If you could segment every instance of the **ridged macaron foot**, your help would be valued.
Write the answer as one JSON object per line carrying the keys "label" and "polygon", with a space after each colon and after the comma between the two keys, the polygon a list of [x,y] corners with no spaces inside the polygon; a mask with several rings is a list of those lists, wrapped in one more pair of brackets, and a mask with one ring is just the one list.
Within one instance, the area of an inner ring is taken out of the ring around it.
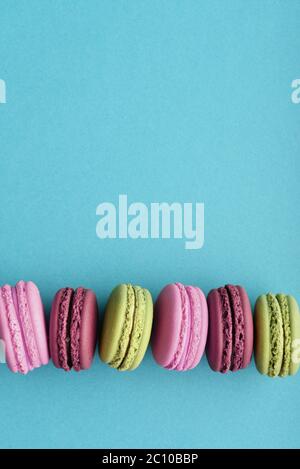
{"label": "ridged macaron foot", "polygon": [[11,371],[25,374],[29,371],[47,364],[49,360],[48,344],[47,337],[44,311],[39,291],[36,285],[32,282],[19,281],[15,286],[5,285],[0,288],[0,337],[4,343],[6,362]]}
{"label": "ridged macaron foot", "polygon": [[250,302],[247,294],[244,288],[240,286],[226,285],[226,286],[211,290],[207,297],[209,316],[209,320],[208,337],[206,351],[208,361],[211,368],[222,373],[226,373],[229,371],[237,371],[246,367],[250,363],[253,350],[253,320]]}
{"label": "ridged macaron foot", "polygon": [[208,324],[208,314],[206,298],[204,294],[200,288],[193,286],[186,286],[180,283],[174,283],[165,286],[159,295],[155,304],[153,333],[152,336],[152,350],[154,358],[158,364],[167,369],[181,371],[185,371],[194,368],[200,361],[204,351],[207,338]]}
{"label": "ridged macaron foot", "polygon": [[104,362],[121,371],[133,370],[139,366],[145,354],[150,338],[152,326],[153,314],[153,306],[151,294],[147,289],[129,284],[120,284],[112,292],[110,296],[106,308],[101,333],[99,349],[100,357]]}
{"label": "ridged macaron foot", "polygon": [[59,290],[55,296],[52,305],[50,319],[50,329],[49,336],[51,357],[55,366],[66,371],[73,369],[77,371],[88,369],[91,365],[95,351],[97,336],[98,310],[96,296],[92,290],[80,287],[75,290],[67,287]]}
{"label": "ridged macaron foot", "polygon": [[255,358],[256,366],[259,372],[270,377],[274,377],[278,376],[283,377],[296,374],[300,365],[300,317],[298,304],[294,297],[290,295],[268,293],[259,297],[256,302],[254,319],[255,329]]}

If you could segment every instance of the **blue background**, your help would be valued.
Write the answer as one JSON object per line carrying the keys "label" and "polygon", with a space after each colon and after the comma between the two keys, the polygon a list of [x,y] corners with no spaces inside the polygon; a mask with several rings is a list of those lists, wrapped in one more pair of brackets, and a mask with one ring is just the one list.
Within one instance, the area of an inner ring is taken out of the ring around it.
{"label": "blue background", "polygon": [[[1,0],[0,5],[0,77],[7,82],[7,103],[0,106],[0,243],[1,249],[0,284],[32,279],[39,287],[48,313],[57,288],[83,285],[95,289],[102,309],[113,286],[128,281],[148,287],[155,298],[163,286],[173,280],[201,286],[205,292],[228,282],[244,284],[253,303],[262,292],[289,292],[300,299],[299,184],[300,107],[291,103],[291,82],[300,75],[300,1],[142,1],[77,1]],[[3,363],[0,367],[0,398],[1,447],[298,447],[300,438],[300,377],[272,380],[259,375],[253,363],[247,370],[225,376],[210,371],[205,357],[192,373],[167,372],[156,365],[149,350],[141,367],[133,373],[119,373],[102,364],[96,355],[92,368],[86,372],[68,374],[50,364],[25,376],[13,375]],[[128,194],[129,202],[205,202],[205,246],[199,251],[185,251],[183,240],[101,240],[96,237],[96,206],[103,201],[116,202],[119,194]]]}

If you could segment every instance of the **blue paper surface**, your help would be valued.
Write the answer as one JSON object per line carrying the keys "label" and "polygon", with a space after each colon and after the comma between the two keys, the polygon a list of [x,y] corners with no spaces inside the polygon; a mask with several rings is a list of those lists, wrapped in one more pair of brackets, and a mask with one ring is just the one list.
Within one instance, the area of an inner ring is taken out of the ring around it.
{"label": "blue paper surface", "polygon": [[[157,1],[76,1],[0,0],[0,77],[6,84],[6,103],[0,103],[0,284],[13,284],[21,279],[35,281],[40,288],[48,317],[53,296],[60,287],[81,285],[95,289],[102,312],[111,289],[120,282],[132,282],[148,287],[155,298],[165,284],[174,281],[199,285],[205,292],[229,282],[245,286],[253,303],[259,294],[269,291],[291,293],[300,300],[299,185],[300,105],[293,103],[291,82],[300,77],[300,1]],[[1,447],[79,447],[83,448],[100,447],[300,447],[300,377],[272,380],[258,374],[253,362],[247,370],[225,376],[211,371],[205,357],[194,371],[185,373],[167,372],[156,365],[149,350],[141,367],[133,373],[119,373],[100,362],[97,354],[90,371],[66,373],[50,364],[23,377],[12,373],[0,363],[0,398]],[[182,239],[99,239],[96,235],[96,206],[105,201],[117,204],[119,194],[127,194],[129,202],[205,203],[205,244],[200,250],[186,250]]]}

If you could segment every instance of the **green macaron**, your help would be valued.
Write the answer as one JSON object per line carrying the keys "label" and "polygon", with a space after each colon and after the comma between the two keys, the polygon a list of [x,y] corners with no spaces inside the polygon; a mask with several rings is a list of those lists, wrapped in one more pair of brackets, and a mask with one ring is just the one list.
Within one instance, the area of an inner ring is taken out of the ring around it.
{"label": "green macaron", "polygon": [[147,289],[129,284],[120,284],[112,292],[110,296],[106,308],[101,333],[99,351],[101,359],[112,367],[121,371],[132,370],[138,367],[142,360],[146,351],[150,339],[153,317],[153,304],[151,294]]}
{"label": "green macaron", "polygon": [[256,367],[263,374],[272,377],[280,376],[283,377],[296,374],[300,365],[299,353],[300,339],[300,319],[299,308],[295,298],[289,295],[268,293],[259,297],[256,302],[254,318],[255,334],[255,342],[254,347]]}

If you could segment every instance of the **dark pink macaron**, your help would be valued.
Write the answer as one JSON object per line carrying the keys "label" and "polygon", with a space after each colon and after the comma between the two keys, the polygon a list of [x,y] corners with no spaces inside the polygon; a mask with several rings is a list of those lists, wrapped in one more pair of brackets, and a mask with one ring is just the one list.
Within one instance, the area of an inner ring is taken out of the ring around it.
{"label": "dark pink macaron", "polygon": [[92,290],[79,287],[75,291],[71,288],[66,288],[60,289],[56,294],[52,306],[50,320],[50,329],[49,336],[51,357],[55,366],[69,372],[72,368],[77,371],[88,369],[91,365],[95,351],[97,336],[97,332],[98,310],[96,296]]}
{"label": "dark pink macaron", "polygon": [[253,320],[250,302],[247,294],[244,288],[240,286],[226,285],[227,286],[211,290],[207,298],[209,315],[209,321],[208,336],[206,350],[207,357],[210,367],[215,371],[226,373],[230,370],[235,371],[245,368],[250,363],[253,350]]}

